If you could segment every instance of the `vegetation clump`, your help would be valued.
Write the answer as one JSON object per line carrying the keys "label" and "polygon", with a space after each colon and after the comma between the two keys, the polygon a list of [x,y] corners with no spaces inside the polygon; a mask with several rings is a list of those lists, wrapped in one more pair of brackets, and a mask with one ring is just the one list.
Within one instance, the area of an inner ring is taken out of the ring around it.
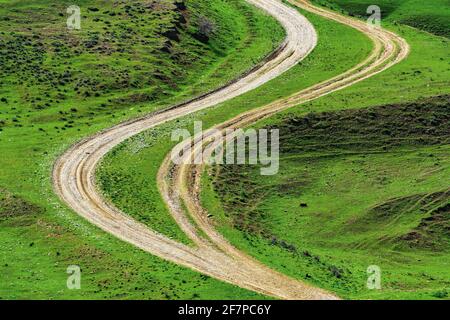
{"label": "vegetation clump", "polygon": [[40,207],[18,196],[13,194],[4,188],[0,188],[0,218],[7,218],[23,216],[35,215],[43,213],[43,209]]}

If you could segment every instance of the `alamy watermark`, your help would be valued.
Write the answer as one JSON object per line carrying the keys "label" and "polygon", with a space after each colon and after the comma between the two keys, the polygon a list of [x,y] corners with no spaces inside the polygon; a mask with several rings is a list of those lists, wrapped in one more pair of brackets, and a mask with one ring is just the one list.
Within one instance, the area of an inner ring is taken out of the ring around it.
{"label": "alamy watermark", "polygon": [[278,173],[279,169],[279,129],[273,129],[269,130],[265,129],[256,130],[252,129],[245,130],[241,129],[227,129],[223,130],[211,129],[204,132],[202,122],[196,121],[194,124],[194,132],[193,136],[188,129],[177,129],[172,132],[172,141],[183,141],[172,150],[171,158],[172,162],[178,165],[187,164],[240,164],[261,165],[261,175],[274,175]]}
{"label": "alamy watermark", "polygon": [[68,289],[71,290],[77,290],[81,289],[81,268],[77,265],[71,265],[67,267],[66,273],[70,275],[68,276],[66,284]]}
{"label": "alamy watermark", "polygon": [[72,5],[68,7],[66,11],[69,16],[67,19],[66,23],[69,30],[80,30],[81,28],[81,8],[75,5]]}
{"label": "alamy watermark", "polygon": [[381,269],[378,265],[372,265],[367,268],[368,279],[367,280],[367,288],[370,290],[381,290]]}
{"label": "alamy watermark", "polygon": [[367,8],[367,14],[369,14],[370,15],[367,21],[367,24],[371,27],[381,28],[381,8],[378,6],[376,5],[372,5]]}

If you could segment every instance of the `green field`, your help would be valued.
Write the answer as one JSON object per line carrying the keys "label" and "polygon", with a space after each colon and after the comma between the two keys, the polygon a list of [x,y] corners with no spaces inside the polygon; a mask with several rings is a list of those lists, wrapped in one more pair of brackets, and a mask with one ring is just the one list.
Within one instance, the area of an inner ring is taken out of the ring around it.
{"label": "green field", "polygon": [[[311,113],[305,116],[289,116],[276,126],[280,131],[281,158],[279,175],[271,176],[260,176],[258,166],[222,166],[209,173],[215,179],[212,184],[205,179],[205,192],[203,202],[215,215],[225,235],[236,244],[254,254],[261,260],[289,274],[334,291],[346,298],[422,298],[445,297],[450,284],[448,267],[450,262],[450,220],[448,178],[450,174],[449,150],[450,132],[448,128],[449,116],[449,95],[417,103],[321,113]],[[371,265],[378,265],[382,271],[382,291],[365,289],[367,277],[366,269]]]}
{"label": "green field", "polygon": [[[157,173],[164,158],[177,143],[171,140],[171,133],[174,129],[183,128],[193,131],[193,121],[202,120],[204,128],[220,123],[247,110],[265,105],[277,99],[294,93],[309,86],[337,75],[349,69],[364,59],[369,53],[372,47],[370,40],[358,32],[350,28],[310,14],[305,14],[315,26],[321,40],[313,53],[298,65],[285,74],[256,90],[211,109],[194,114],[158,127],[136,136],[121,144],[106,156],[98,170],[98,182],[107,197],[120,209],[148,225],[155,230],[183,242],[187,241],[170,215],[159,194],[156,182]],[[341,46],[342,39],[347,39],[349,46]]]}
{"label": "green field", "polygon": [[[274,226],[283,235],[289,230],[293,230],[294,240],[285,243],[287,247],[294,246],[300,250],[314,253],[299,256],[280,246],[273,246],[266,236],[242,230],[233,221],[233,210],[225,216],[223,208],[227,203],[218,203],[218,198],[230,196],[224,190],[212,190],[210,182],[205,180],[204,204],[216,218],[221,230],[236,246],[245,250],[266,263],[290,275],[337,292],[347,298],[434,298],[444,296],[447,289],[445,265],[441,265],[442,252],[435,254],[422,251],[416,254],[420,259],[432,255],[422,267],[414,263],[409,271],[410,275],[404,275],[405,266],[393,259],[387,264],[381,264],[377,256],[366,254],[370,249],[356,253],[343,250],[342,244],[330,249],[305,245],[304,240],[315,233],[314,227],[299,236],[301,220],[297,219],[299,199],[244,193],[248,185],[233,191],[241,192],[239,200],[246,199],[253,205],[259,199],[268,200],[256,208],[265,218],[258,221],[250,219],[250,229],[261,224],[273,233]],[[125,212],[130,212],[153,228],[183,241],[184,237],[180,234],[171,218],[154,209],[162,201],[155,195],[156,185],[155,178],[160,162],[174,144],[169,141],[169,135],[172,129],[180,127],[192,128],[192,120],[202,119],[206,126],[212,125],[250,108],[257,107],[329,77],[350,67],[348,56],[360,52],[359,59],[350,59],[355,64],[364,57],[370,47],[368,41],[360,36],[350,29],[307,14],[318,30],[320,41],[316,50],[298,67],[263,87],[212,110],[140,135],[123,144],[107,157],[100,169],[99,178],[107,195]],[[405,101],[414,101],[421,98],[449,92],[448,41],[402,26],[390,25],[393,29],[407,39],[412,47],[412,53],[406,61],[384,73],[355,86],[312,103],[306,104],[286,113],[287,117],[298,116],[311,112],[365,107]],[[388,288],[380,291],[365,291],[366,267],[378,263],[386,273],[384,281],[388,283],[393,279],[399,283],[389,284]],[[286,164],[289,173],[282,171],[273,185],[294,178],[297,165],[294,161]],[[333,272],[340,272],[342,265],[355,276],[343,279],[334,277]],[[282,115],[266,121],[258,126],[281,124],[286,116]],[[237,171],[233,179],[220,181],[225,185],[236,185]],[[387,249],[380,255],[389,257],[396,256],[390,250],[390,245],[386,245]],[[427,286],[423,286],[428,280],[429,270],[437,280]],[[322,221],[310,219],[310,224],[317,227],[322,225]],[[445,180],[441,177],[447,172],[439,171],[441,187]],[[396,164],[401,167],[402,160],[408,163],[407,159],[399,158]],[[361,213],[362,204],[351,211]],[[347,177],[344,173],[341,177],[341,183],[345,184]],[[350,47],[341,46],[345,38]],[[268,184],[262,184],[259,189],[265,189]],[[125,163],[133,163],[131,170]],[[340,230],[336,228],[333,232],[339,234]],[[337,250],[339,258],[333,258]],[[280,214],[283,218],[284,224],[280,222]],[[354,189],[354,194],[362,191]],[[404,260],[408,253],[402,254]],[[352,260],[351,266],[345,264]],[[439,155],[445,159],[445,153]],[[316,199],[317,203],[325,199]]]}
{"label": "green field", "polygon": [[376,5],[380,7],[381,11],[382,20],[389,23],[404,24],[439,36],[450,37],[449,21],[450,11],[450,0],[432,0],[428,1],[416,0],[379,0],[375,2],[371,2],[362,0],[314,0],[314,2],[343,12],[352,16],[361,17],[368,17],[367,8],[371,5]]}
{"label": "green field", "polygon": [[[186,1],[138,1],[116,4],[106,1],[78,1],[81,11],[81,30],[66,29],[66,8],[74,3],[66,1],[1,1],[0,6],[0,64],[1,68],[0,101],[0,247],[0,299],[119,298],[171,299],[230,298],[237,296],[256,298],[256,294],[225,284],[156,258],[117,240],[93,227],[61,204],[53,192],[50,179],[53,162],[71,144],[115,123],[182,101],[222,85],[250,69],[279,45],[284,37],[284,30],[271,17],[240,0]],[[66,287],[66,267],[72,263],[82,267],[82,290],[69,291]]]}
{"label": "green field", "polygon": [[[279,128],[281,136],[281,169],[279,174],[272,177],[260,177],[258,168],[250,166],[213,168],[204,179],[203,203],[214,215],[222,232],[235,245],[282,272],[335,292],[344,298],[371,299],[431,299],[448,298],[450,293],[450,265],[449,202],[448,181],[450,177],[448,111],[450,107],[449,40],[399,25],[387,24],[408,41],[412,50],[407,60],[387,71],[352,87],[298,107],[259,123],[257,127]],[[370,265],[378,265],[382,272],[382,290],[367,290],[366,283],[368,278],[367,269]],[[368,2],[350,1],[364,7]],[[425,9],[418,4],[415,13]],[[440,8],[434,6],[434,12],[441,13]]]}
{"label": "green field", "polygon": [[[53,161],[71,144],[108,126],[188,99],[219,86],[245,72],[280,44],[284,35],[282,28],[271,18],[240,0],[186,0],[174,7],[169,0],[155,7],[155,1],[134,1],[132,5],[113,6],[108,1],[81,1],[82,30],[67,32],[65,8],[73,3],[62,1],[0,1],[0,65],[2,69],[0,85],[0,215],[0,299],[111,299],[252,299],[265,297],[218,281],[149,255],[98,230],[61,204],[52,191],[50,177]],[[258,175],[255,166],[209,168],[209,173],[219,170],[219,179],[204,175],[203,204],[211,211],[225,236],[238,247],[279,271],[335,292],[344,298],[427,298],[447,298],[450,294],[448,212],[448,119],[450,84],[450,55],[448,35],[448,0],[422,1],[409,0],[381,1],[383,25],[405,38],[413,49],[407,60],[385,72],[349,88],[292,109],[255,125],[281,128],[282,157],[280,174],[267,179]],[[108,154],[99,168],[97,180],[106,197],[126,213],[173,239],[189,243],[171,217],[157,191],[156,174],[163,159],[176,143],[169,140],[171,131],[177,128],[193,129],[193,121],[202,120],[205,129],[247,110],[260,107],[350,69],[368,56],[373,46],[367,37],[350,28],[302,11],[319,32],[319,45],[304,61],[280,77],[251,92],[220,105],[149,130],[126,141]],[[363,16],[369,0],[314,1],[357,16]],[[66,267],[73,264],[82,266],[82,290],[66,290]],[[382,272],[382,290],[366,290],[367,266],[380,265]],[[212,32],[201,32],[205,23],[213,26]],[[231,182],[240,188],[226,188]]]}

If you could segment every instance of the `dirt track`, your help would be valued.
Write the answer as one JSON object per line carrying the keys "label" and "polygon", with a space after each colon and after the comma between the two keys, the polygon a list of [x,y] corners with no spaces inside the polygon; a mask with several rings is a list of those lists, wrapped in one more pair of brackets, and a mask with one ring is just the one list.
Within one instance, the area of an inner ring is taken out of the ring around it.
{"label": "dirt track", "polygon": [[[176,221],[191,239],[197,244],[196,249],[174,241],[147,228],[106,202],[97,191],[95,185],[95,168],[103,156],[115,146],[133,135],[160,124],[199,110],[209,107],[242,94],[259,86],[281,74],[296,64],[308,54],[316,45],[317,37],[313,27],[308,21],[294,10],[274,0],[248,0],[249,2],[266,10],[280,21],[287,31],[287,39],[280,50],[261,66],[234,83],[194,101],[136,120],[128,122],[102,132],[75,145],[55,162],[53,174],[54,187],[59,196],[79,214],[97,226],[121,239],[157,256],[190,268],[224,281],[255,291],[282,299],[336,299],[335,295],[290,278],[270,269],[233,247],[215,230],[204,209],[200,206],[198,198],[201,167],[187,166],[172,166],[168,157],[160,169],[158,181],[161,193]],[[410,49],[405,41],[394,34],[383,30],[370,28],[365,23],[314,7],[305,1],[293,1],[289,1],[307,10],[351,26],[367,34],[375,43],[374,51],[367,60],[342,75],[304,90],[290,97],[282,99],[262,108],[248,112],[219,126],[219,129],[242,127],[280,111],[346,87],[382,71],[406,57]],[[188,214],[195,220],[195,226],[189,219]],[[199,235],[199,228],[208,238]],[[186,206],[188,212],[182,210],[182,203]],[[195,147],[201,147],[197,140]]]}

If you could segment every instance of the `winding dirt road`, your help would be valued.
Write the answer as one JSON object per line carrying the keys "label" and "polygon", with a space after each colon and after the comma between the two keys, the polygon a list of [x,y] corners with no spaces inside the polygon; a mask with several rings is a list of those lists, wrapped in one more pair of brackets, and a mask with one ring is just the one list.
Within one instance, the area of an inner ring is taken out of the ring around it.
{"label": "winding dirt road", "polygon": [[[224,281],[261,293],[283,299],[338,299],[335,295],[288,277],[267,267],[235,248],[217,232],[198,200],[202,166],[173,165],[168,156],[159,170],[158,180],[160,191],[173,216],[182,229],[195,243],[197,247],[190,247],[172,240],[139,223],[104,200],[96,188],[95,181],[95,168],[103,156],[114,147],[133,135],[171,120],[217,104],[247,92],[278,76],[296,64],[313,50],[317,42],[317,36],[312,25],[296,11],[275,0],[246,0],[271,14],[283,25],[287,32],[287,37],[282,47],[265,62],[237,81],[212,93],[185,104],[152,114],[144,118],[124,123],[79,142],[58,159],[54,166],[53,177],[55,191],[73,210],[103,230],[152,254]],[[272,103],[262,108],[247,112],[216,127],[220,129],[243,127],[280,111],[344,88],[380,72],[405,58],[410,50],[405,41],[387,30],[371,28],[364,23],[311,5],[306,1],[289,0],[291,3],[311,12],[353,27],[368,35],[375,44],[373,52],[366,60],[354,68],[339,76],[304,90],[287,98]],[[194,149],[202,147],[213,148],[214,144],[208,144],[208,131],[202,142],[198,136],[194,141]]]}

